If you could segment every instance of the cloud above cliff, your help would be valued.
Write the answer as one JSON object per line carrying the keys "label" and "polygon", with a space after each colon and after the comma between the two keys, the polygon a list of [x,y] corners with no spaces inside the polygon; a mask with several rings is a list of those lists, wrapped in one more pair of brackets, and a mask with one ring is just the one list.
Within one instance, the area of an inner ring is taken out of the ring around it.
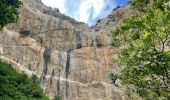
{"label": "cloud above cliff", "polygon": [[84,22],[89,24],[90,26],[95,24],[97,20],[107,16],[112,10],[114,8],[119,5],[123,4],[124,3],[129,0],[42,0],[42,2],[48,6],[55,7],[55,8],[59,8],[60,12],[65,14],[77,20],[78,21]]}

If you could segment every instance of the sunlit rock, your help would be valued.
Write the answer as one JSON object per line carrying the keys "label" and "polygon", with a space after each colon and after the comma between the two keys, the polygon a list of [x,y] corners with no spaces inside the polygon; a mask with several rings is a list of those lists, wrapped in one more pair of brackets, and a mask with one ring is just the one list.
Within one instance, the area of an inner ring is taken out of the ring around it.
{"label": "sunlit rock", "polygon": [[[53,9],[44,5],[44,4],[40,2],[42,0],[24,0],[22,8],[19,11],[19,19],[17,23],[10,25],[0,33],[0,49],[1,59],[3,59],[14,65],[15,69],[22,72],[22,71],[29,75],[36,74],[40,79],[40,84],[44,91],[47,96],[52,99],[56,96],[61,96],[62,100],[126,100],[127,98],[123,91],[123,88],[114,86],[110,77],[110,73],[117,67],[112,62],[112,57],[117,55],[117,48],[112,45],[112,32],[115,28],[115,26],[119,26],[122,20],[122,16],[127,16],[131,10],[126,10],[131,8],[128,6],[126,6],[119,11],[114,11],[106,18],[100,21],[97,25],[90,28],[85,23],[77,22],[73,19],[61,14],[57,9]],[[24,28],[34,34],[29,34],[25,37],[21,37],[20,31]],[[116,14],[119,13],[120,17]]]}

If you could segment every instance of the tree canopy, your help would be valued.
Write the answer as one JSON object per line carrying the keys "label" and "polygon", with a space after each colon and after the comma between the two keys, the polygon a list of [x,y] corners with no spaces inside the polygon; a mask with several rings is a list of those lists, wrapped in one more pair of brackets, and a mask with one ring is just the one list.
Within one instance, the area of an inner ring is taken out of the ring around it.
{"label": "tree canopy", "polygon": [[17,10],[20,6],[21,7],[22,2],[19,0],[0,0],[0,29],[1,31],[3,27],[10,23],[16,22],[18,18],[18,14]]}
{"label": "tree canopy", "polygon": [[126,85],[129,92],[129,96],[133,98],[132,93],[135,93],[147,100],[169,100],[170,98],[170,8],[167,4],[167,0],[131,0],[131,4],[134,9],[137,13],[128,18],[125,19],[123,25],[119,28],[113,33],[113,43],[120,47],[120,52],[118,58],[115,58],[121,70],[120,69],[119,80],[120,78],[125,85]]}
{"label": "tree canopy", "polygon": [[7,63],[0,60],[0,100],[48,100],[48,99],[45,95],[44,97],[43,91],[39,86],[39,82],[38,78],[34,75],[30,78],[27,77],[27,75],[18,73],[14,70],[10,64],[7,64]]}

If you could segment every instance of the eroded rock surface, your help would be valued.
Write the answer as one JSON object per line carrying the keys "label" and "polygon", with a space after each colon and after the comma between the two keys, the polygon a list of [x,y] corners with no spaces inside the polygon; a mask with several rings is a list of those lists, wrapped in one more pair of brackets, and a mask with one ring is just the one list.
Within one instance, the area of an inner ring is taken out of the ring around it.
{"label": "eroded rock surface", "polygon": [[[131,10],[125,11],[131,7],[127,6],[117,11],[113,11],[108,17],[102,20],[93,28],[89,28],[85,23],[77,22],[73,19],[61,14],[58,9],[54,9],[47,7],[39,0],[24,0],[23,7],[19,10],[20,14],[18,23],[10,25],[6,28],[0,34],[0,55],[1,59],[5,60],[12,64],[18,71],[22,71],[29,75],[36,74],[40,79],[40,84],[44,91],[47,96],[52,99],[56,96],[61,96],[62,100],[126,100],[127,98],[121,88],[113,85],[110,76],[110,72],[115,71],[116,65],[112,64],[112,56],[115,56],[117,53],[117,48],[112,45],[112,38],[111,34],[114,28],[120,24],[123,16],[127,16],[127,15]],[[27,30],[27,36],[21,35],[21,30]],[[116,14],[119,13],[120,17]]]}

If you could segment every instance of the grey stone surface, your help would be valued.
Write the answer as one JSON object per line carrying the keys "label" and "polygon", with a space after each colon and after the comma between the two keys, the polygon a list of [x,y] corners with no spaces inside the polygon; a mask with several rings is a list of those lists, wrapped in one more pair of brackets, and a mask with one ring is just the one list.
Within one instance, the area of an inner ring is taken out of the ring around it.
{"label": "grey stone surface", "polygon": [[[121,23],[122,17],[116,15],[114,14],[120,13],[121,16],[126,16],[131,12],[125,10],[129,9],[129,5],[124,7],[119,10],[114,11],[106,18],[102,20],[95,26],[91,28],[85,24],[80,22],[77,22],[73,19],[61,14],[57,9],[53,10],[52,8],[46,6],[39,0],[24,0],[22,8],[19,10],[20,14],[18,23],[10,25],[1,32],[0,33],[0,54],[0,58],[5,60],[14,65],[15,68],[19,71],[23,71],[29,75],[35,74],[41,79],[40,77],[45,77],[41,82],[41,86],[43,89],[45,94],[52,100],[56,95],[61,96],[62,100],[127,100],[126,96],[120,87],[116,87],[113,85],[109,75],[116,67],[116,65],[112,64],[112,57],[117,54],[117,48],[112,47],[112,30]],[[33,34],[26,37],[21,37],[19,31],[24,28],[29,29]]]}

